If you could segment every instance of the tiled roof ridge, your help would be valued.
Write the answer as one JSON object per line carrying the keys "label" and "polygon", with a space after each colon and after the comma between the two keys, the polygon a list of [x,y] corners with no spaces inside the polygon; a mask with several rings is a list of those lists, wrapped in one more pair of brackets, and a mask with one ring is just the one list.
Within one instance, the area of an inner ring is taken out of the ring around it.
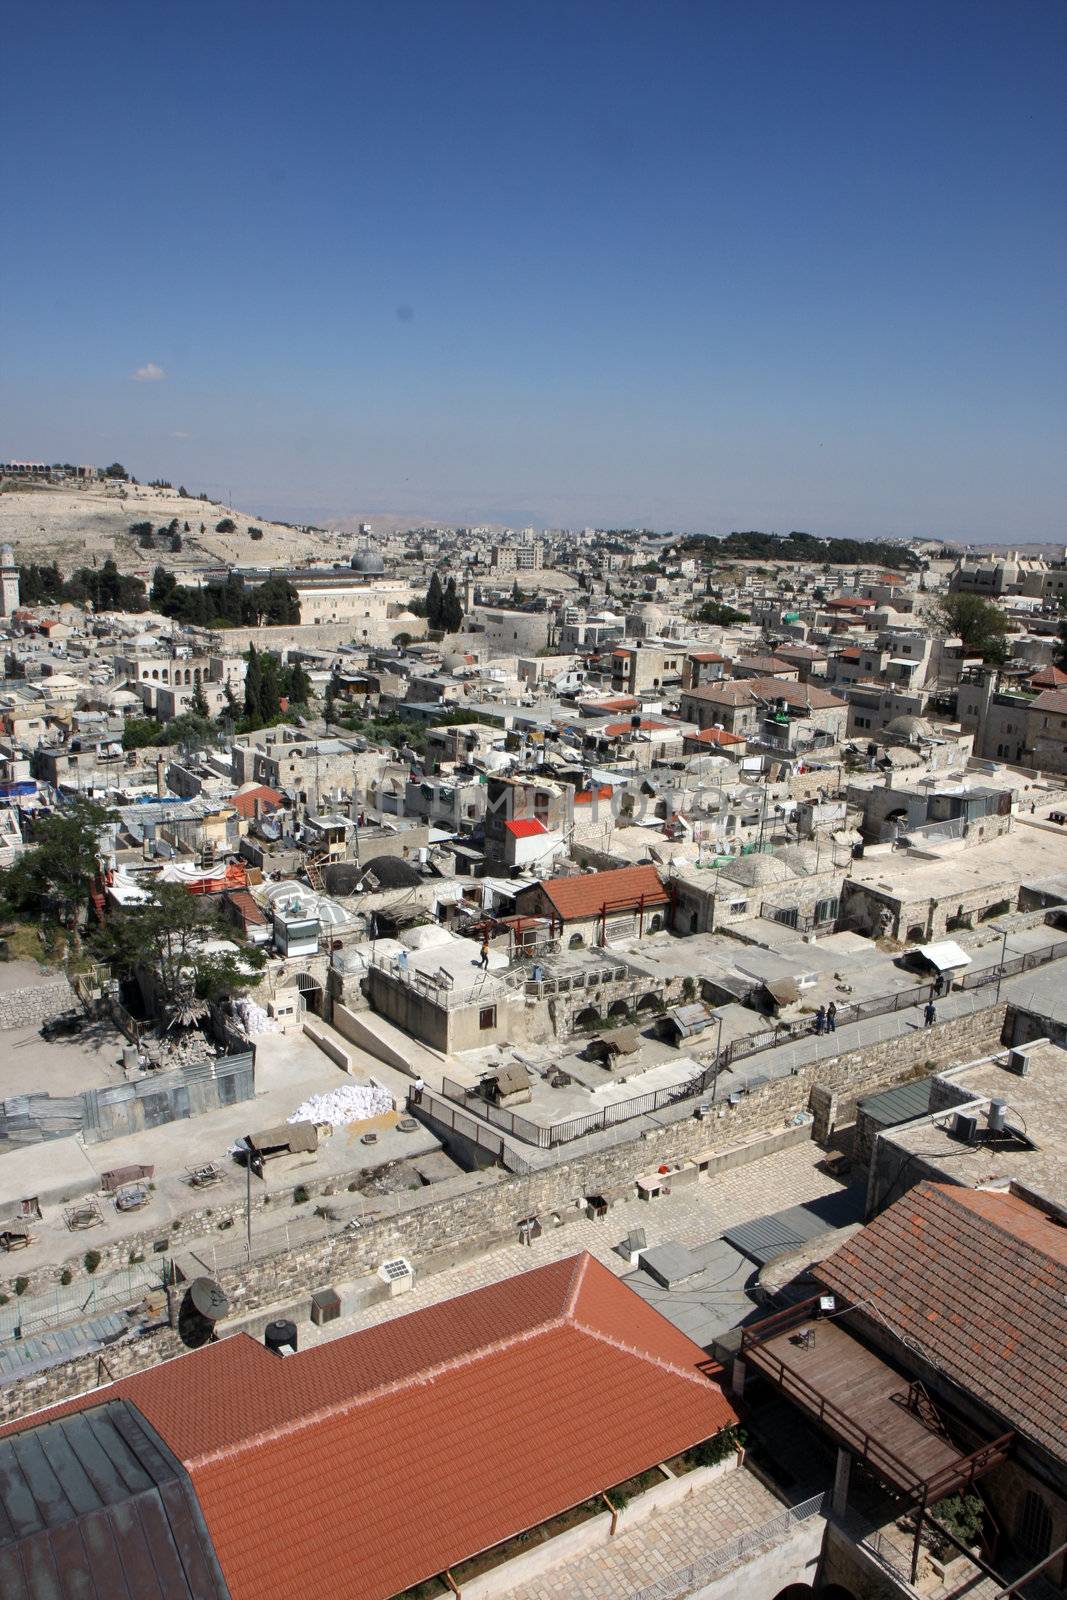
{"label": "tiled roof ridge", "polygon": [[638,1345],[634,1345],[601,1329],[593,1327],[575,1318],[571,1320],[571,1325],[578,1331],[627,1355],[638,1359],[671,1375],[693,1383],[706,1390],[709,1384],[714,1388],[711,1380],[694,1368],[683,1367]]}
{"label": "tiled roof ridge", "polygon": [[567,1320],[573,1320],[579,1295],[587,1274],[588,1267],[591,1257],[589,1251],[583,1251],[576,1257],[563,1309],[562,1316]]}
{"label": "tiled roof ridge", "polygon": [[323,1423],[340,1419],[368,1405],[416,1385],[430,1384],[449,1373],[510,1349],[535,1337],[573,1325],[563,1313],[530,1324],[516,1333],[490,1341],[431,1365],[378,1384],[340,1402],[328,1402],[287,1421],[247,1433],[235,1442],[183,1457],[188,1469],[199,1469],[214,1465],[267,1443],[272,1443]]}

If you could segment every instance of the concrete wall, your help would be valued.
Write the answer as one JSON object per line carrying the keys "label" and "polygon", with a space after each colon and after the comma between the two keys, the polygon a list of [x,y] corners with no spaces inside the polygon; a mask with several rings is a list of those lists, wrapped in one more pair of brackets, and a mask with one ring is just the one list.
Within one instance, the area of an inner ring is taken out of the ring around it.
{"label": "concrete wall", "polygon": [[62,977],[43,980],[31,986],[0,992],[0,1031],[23,1027],[38,1026],[67,1010],[78,1007],[78,1001],[66,978]]}
{"label": "concrete wall", "polygon": [[725,1573],[707,1581],[703,1586],[688,1591],[688,1600],[758,1600],[773,1600],[780,1590],[794,1583],[813,1583],[819,1565],[826,1525],[822,1517],[816,1516],[796,1525],[786,1539],[754,1555]]}
{"label": "concrete wall", "polygon": [[810,1105],[815,1121],[814,1137],[820,1141],[829,1138],[836,1129],[855,1121],[857,1100],[866,1094],[927,1074],[946,1064],[976,1060],[1000,1047],[1007,1006],[1003,1003],[891,1038],[879,1044],[860,1047],[815,1067],[819,1081],[811,1084]]}

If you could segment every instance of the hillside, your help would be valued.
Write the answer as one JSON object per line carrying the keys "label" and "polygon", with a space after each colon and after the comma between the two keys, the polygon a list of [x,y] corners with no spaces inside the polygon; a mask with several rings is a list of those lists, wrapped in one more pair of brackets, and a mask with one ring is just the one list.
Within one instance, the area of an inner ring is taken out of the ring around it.
{"label": "hillside", "polygon": [[[65,486],[17,483],[7,479],[0,487],[0,543],[11,543],[20,562],[55,561],[63,568],[100,562],[111,555],[122,571],[147,575],[158,563],[175,570],[210,565],[298,565],[310,559],[343,559],[356,547],[355,535],[337,537],[269,521],[217,502],[179,495],[178,491],[113,481]],[[183,543],[182,552],[143,549],[130,532],[131,525],[150,521],[154,527],[165,527],[177,517]],[[215,525],[229,517],[237,525],[234,533],[217,533]],[[254,541],[248,534],[249,525],[263,529],[263,539]]]}

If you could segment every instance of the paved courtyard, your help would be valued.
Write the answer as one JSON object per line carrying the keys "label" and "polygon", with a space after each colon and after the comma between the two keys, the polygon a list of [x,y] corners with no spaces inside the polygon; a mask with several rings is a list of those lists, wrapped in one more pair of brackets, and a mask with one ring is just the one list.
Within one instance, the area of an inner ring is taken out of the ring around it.
{"label": "paved courtyard", "polygon": [[[628,1261],[613,1250],[632,1228],[644,1228],[648,1245],[674,1241],[695,1247],[739,1223],[840,1190],[842,1184],[817,1168],[824,1153],[810,1141],[757,1160],[699,1184],[676,1190],[649,1203],[633,1199],[613,1205],[602,1222],[581,1218],[544,1233],[528,1247],[517,1243],[496,1249],[458,1267],[417,1279],[411,1292],[320,1327],[301,1325],[302,1345],[322,1342],[388,1320],[586,1250],[619,1276],[632,1271]],[[516,1215],[523,1209],[516,1201]]]}
{"label": "paved courtyard", "polygon": [[717,1480],[672,1508],[658,1512],[628,1532],[620,1533],[601,1548],[565,1562],[540,1577],[509,1590],[509,1600],[630,1600],[643,1588],[693,1563],[699,1556],[725,1546],[740,1533],[749,1533],[781,1514],[783,1506],[752,1473],[743,1468]]}

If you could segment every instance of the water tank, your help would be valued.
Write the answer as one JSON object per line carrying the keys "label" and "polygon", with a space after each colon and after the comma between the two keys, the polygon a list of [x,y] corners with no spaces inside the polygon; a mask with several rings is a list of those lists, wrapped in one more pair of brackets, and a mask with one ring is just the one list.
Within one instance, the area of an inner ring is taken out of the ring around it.
{"label": "water tank", "polygon": [[1006,1118],[1007,1104],[1003,1099],[995,1098],[990,1101],[988,1112],[988,1127],[990,1131],[998,1133],[1004,1131]]}
{"label": "water tank", "polygon": [[289,1319],[277,1319],[267,1324],[264,1333],[264,1342],[267,1349],[280,1356],[296,1352],[298,1346],[297,1325]]}

